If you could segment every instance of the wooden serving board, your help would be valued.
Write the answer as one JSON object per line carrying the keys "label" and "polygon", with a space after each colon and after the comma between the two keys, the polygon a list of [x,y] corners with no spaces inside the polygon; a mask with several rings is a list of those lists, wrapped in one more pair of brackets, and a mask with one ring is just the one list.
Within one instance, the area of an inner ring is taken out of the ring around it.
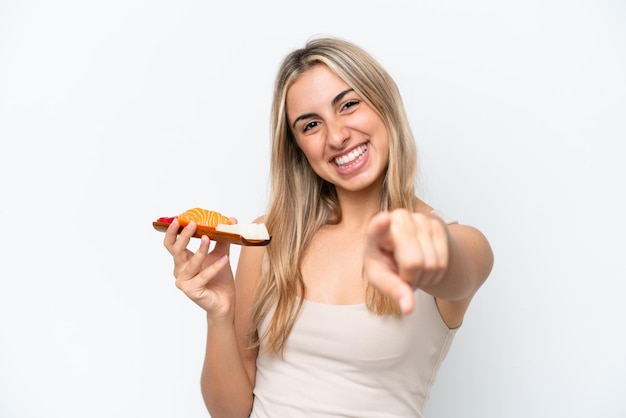
{"label": "wooden serving board", "polygon": [[[264,246],[269,244],[271,239],[265,240],[249,240],[240,235],[215,230],[215,228],[209,227],[198,226],[193,236],[194,237],[199,238],[204,235],[215,241],[226,242],[239,245],[248,246]],[[153,227],[158,231],[165,232],[168,228],[171,222],[153,221]],[[181,226],[178,231],[179,235],[185,227]]]}

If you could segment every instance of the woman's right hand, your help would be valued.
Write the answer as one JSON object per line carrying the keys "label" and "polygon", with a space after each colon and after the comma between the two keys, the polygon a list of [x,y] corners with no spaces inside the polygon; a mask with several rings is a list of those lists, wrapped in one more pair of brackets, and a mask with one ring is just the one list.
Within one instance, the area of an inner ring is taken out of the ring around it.
{"label": "woman's right hand", "polygon": [[216,318],[223,317],[233,318],[234,314],[235,291],[233,275],[229,263],[230,243],[217,242],[212,251],[209,252],[210,240],[207,236],[202,236],[200,245],[195,253],[187,248],[196,228],[195,222],[190,222],[178,236],[177,232],[180,226],[177,218],[173,220],[165,233],[164,246],[173,257],[174,263],[174,276],[176,280],[176,286],[211,316]]}

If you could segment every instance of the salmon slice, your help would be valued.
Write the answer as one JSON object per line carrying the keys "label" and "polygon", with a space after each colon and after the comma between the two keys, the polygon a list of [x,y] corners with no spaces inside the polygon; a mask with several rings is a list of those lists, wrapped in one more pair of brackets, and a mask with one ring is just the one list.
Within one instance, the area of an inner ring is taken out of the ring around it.
{"label": "salmon slice", "polygon": [[213,228],[220,224],[231,225],[232,223],[229,218],[216,211],[213,211],[201,208],[193,208],[184,212],[177,217],[181,226],[185,226],[192,221],[196,222],[197,226],[211,227]]}

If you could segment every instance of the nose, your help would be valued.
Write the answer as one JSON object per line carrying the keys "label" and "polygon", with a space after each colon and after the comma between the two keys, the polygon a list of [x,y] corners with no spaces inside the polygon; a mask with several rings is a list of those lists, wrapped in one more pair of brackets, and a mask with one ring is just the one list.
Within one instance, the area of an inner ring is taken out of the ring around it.
{"label": "nose", "polygon": [[348,140],[350,136],[350,131],[341,120],[335,119],[327,123],[327,141],[330,146],[337,149],[341,149]]}

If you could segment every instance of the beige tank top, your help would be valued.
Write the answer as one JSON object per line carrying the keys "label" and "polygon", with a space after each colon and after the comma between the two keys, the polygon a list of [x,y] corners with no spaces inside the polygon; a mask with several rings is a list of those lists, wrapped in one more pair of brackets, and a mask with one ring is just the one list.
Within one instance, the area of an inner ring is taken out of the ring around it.
{"label": "beige tank top", "polygon": [[[423,416],[423,410],[440,365],[447,354],[456,331],[448,328],[439,314],[434,297],[417,289],[414,312],[405,316],[379,316],[368,311],[365,305],[331,305],[306,300],[286,343],[283,357],[265,353],[263,344],[258,356],[253,409],[250,418],[312,418],[335,417],[372,418],[414,418]],[[273,312],[270,312],[260,326],[259,334],[263,334]]]}
{"label": "beige tank top", "polygon": [[[283,358],[260,351],[258,358],[252,418],[342,417],[369,418],[421,417],[437,372],[448,351],[456,331],[448,329],[440,315],[433,297],[419,289],[415,292],[416,305],[412,314],[400,317],[375,315],[369,312],[365,305],[332,305],[306,301],[286,344]],[[266,329],[268,319],[261,324],[260,334]]]}

